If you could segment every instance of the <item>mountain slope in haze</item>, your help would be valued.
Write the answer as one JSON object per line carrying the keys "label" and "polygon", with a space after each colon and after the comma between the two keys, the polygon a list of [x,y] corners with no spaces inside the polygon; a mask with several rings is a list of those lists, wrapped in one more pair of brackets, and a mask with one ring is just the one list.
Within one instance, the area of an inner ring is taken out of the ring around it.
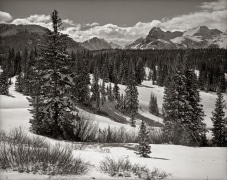
{"label": "mountain slope in haze", "polygon": [[111,45],[112,49],[122,49],[122,46],[119,45],[112,42],[108,43]]}
{"label": "mountain slope in haze", "polygon": [[[25,47],[29,50],[36,47],[40,44],[44,42],[44,35],[48,29],[38,25],[24,25],[4,24],[0,24],[0,53],[3,54],[8,52],[9,47],[13,47],[15,51],[23,51]],[[71,51],[84,50],[84,49],[79,43],[75,42],[72,38],[68,37],[66,37],[67,50],[70,52]]]}
{"label": "mountain slope in haze", "polygon": [[81,43],[82,46],[87,49],[92,50],[110,49],[120,49],[123,48],[119,45],[115,44],[111,42],[109,43],[104,39],[96,38],[98,37],[94,37],[90,39]]}
{"label": "mountain slope in haze", "polygon": [[184,32],[177,31],[173,32],[168,31],[164,32],[164,31],[157,27],[152,28],[146,38],[142,39],[138,39],[131,44],[126,46],[125,48],[128,49],[167,49],[192,48],[196,49],[201,48],[209,48],[213,47],[220,48],[227,48],[226,41],[226,33],[222,33],[222,32],[216,29],[210,29],[205,26],[200,26],[188,30]]}

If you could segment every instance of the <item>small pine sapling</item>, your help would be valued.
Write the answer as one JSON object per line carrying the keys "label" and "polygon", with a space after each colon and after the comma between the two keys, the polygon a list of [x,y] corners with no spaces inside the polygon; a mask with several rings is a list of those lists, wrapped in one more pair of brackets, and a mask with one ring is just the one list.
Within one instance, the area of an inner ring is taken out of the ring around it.
{"label": "small pine sapling", "polygon": [[148,137],[148,133],[149,133],[146,129],[146,125],[143,120],[140,127],[139,136],[139,144],[137,149],[135,153],[141,156],[142,157],[150,157],[147,155],[151,153],[151,146],[149,144]]}

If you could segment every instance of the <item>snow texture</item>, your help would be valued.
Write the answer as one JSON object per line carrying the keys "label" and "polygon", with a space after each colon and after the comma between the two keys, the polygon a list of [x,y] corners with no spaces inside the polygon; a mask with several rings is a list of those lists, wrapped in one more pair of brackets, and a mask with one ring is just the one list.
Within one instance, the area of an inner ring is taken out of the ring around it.
{"label": "snow texture", "polygon": [[[226,148],[216,147],[205,147],[201,148],[197,147],[189,147],[177,145],[171,145],[163,144],[159,145],[151,144],[151,149],[152,153],[148,155],[152,158],[144,158],[140,157],[134,153],[134,148],[136,144],[111,144],[89,143],[83,143],[75,142],[72,144],[84,146],[80,150],[76,149],[72,152],[75,156],[79,156],[86,160],[90,161],[93,165],[86,175],[63,177],[49,177],[45,175],[37,175],[7,171],[0,172],[0,179],[20,180],[63,179],[65,178],[79,180],[91,179],[92,178],[105,180],[114,178],[100,172],[98,168],[100,161],[104,159],[105,156],[109,156],[115,158],[119,158],[128,156],[132,163],[139,163],[146,166],[151,169],[155,167],[173,175],[169,179],[210,179],[219,179],[224,180],[227,178],[226,169],[227,165],[226,156]],[[9,89],[10,94],[15,97],[11,97],[0,95],[0,130],[9,130],[14,127],[22,127],[28,131],[30,125],[28,120],[31,116],[28,111],[30,107],[26,97],[14,91],[14,84]],[[163,93],[164,89],[158,86],[152,85],[150,81],[144,81],[142,86],[138,88],[140,96],[139,97],[141,109],[140,112],[142,112],[148,116],[148,104],[151,91],[157,96],[160,110],[161,108]],[[209,118],[214,107],[216,96],[215,94],[201,92],[201,94],[205,112]],[[106,125],[110,124],[117,127],[122,125],[111,120],[94,114],[96,120],[101,124]],[[56,140],[46,138],[50,143],[59,142]],[[121,90],[122,92],[125,86],[120,85]],[[68,142],[60,141],[60,143],[65,144],[70,143]],[[211,125],[207,117],[206,123]],[[104,149],[108,149],[109,153],[105,153]],[[28,134],[35,136],[32,132]],[[13,83],[15,82],[15,78],[13,78]]]}

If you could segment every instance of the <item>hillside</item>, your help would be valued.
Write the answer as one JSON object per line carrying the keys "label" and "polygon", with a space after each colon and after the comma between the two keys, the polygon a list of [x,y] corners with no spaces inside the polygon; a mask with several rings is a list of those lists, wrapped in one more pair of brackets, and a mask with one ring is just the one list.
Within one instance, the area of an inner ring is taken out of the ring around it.
{"label": "hillside", "polygon": [[121,49],[121,46],[113,43],[112,42],[108,43],[105,39],[101,39],[99,38],[96,37],[92,38],[88,40],[81,43],[81,47],[82,46],[87,49],[91,50],[95,50],[110,49]]}
{"label": "hillside", "polygon": [[[42,43],[44,41],[44,37],[43,37],[47,29],[41,26],[35,25],[24,25],[4,24],[0,24],[0,52],[1,54],[8,53],[8,51],[9,47],[13,47],[15,51],[23,51],[25,47],[29,50],[30,50],[38,46],[38,44]],[[71,51],[84,50],[84,49],[79,43],[75,42],[72,38],[68,37],[66,37],[66,42],[68,51]]]}

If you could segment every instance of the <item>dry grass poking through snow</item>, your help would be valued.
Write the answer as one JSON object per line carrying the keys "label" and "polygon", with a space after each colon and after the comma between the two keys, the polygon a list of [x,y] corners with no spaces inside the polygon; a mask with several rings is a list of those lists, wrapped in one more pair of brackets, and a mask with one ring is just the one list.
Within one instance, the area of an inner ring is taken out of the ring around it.
{"label": "dry grass poking through snow", "polygon": [[104,160],[100,162],[100,170],[103,172],[108,174],[113,177],[129,177],[136,176],[145,180],[165,179],[166,178],[170,176],[172,175],[170,174],[169,174],[156,168],[152,170],[152,171],[145,166],[138,164],[132,164],[128,158],[129,157],[124,157],[116,159],[106,156]]}
{"label": "dry grass poking through snow", "polygon": [[48,144],[43,138],[35,137],[37,138],[32,138],[28,136],[24,133],[22,129],[16,129],[7,134],[3,132],[0,133],[0,169],[11,169],[15,171],[21,172],[34,173],[53,175],[65,175],[69,174],[72,175],[83,174],[87,172],[90,163],[85,162],[79,157],[74,158],[72,154],[72,149],[65,147],[60,146],[60,144],[52,145]]}

